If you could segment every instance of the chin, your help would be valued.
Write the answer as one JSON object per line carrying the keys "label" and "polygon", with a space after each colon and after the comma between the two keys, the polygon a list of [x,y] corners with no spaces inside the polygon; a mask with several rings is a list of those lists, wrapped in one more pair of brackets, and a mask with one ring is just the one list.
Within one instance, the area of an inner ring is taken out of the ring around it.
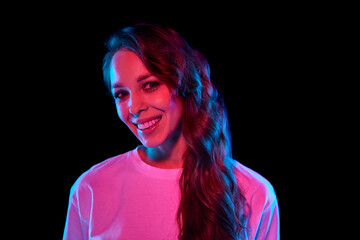
{"label": "chin", "polygon": [[159,139],[139,139],[140,141],[145,147],[150,148],[155,148],[160,146],[165,142]]}

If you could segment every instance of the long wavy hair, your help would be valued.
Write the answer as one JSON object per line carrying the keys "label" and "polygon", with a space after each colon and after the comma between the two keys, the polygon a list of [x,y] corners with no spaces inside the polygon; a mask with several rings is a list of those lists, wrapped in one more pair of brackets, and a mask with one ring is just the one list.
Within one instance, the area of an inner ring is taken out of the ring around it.
{"label": "long wavy hair", "polygon": [[226,110],[223,99],[210,79],[210,69],[207,61],[200,52],[190,47],[188,43],[174,30],[160,25],[142,23],[122,29],[111,36],[106,44],[108,51],[104,58],[103,67],[104,80],[110,91],[110,82],[109,71],[112,58],[118,50],[125,49],[133,51],[142,61],[149,72],[161,80],[185,100],[185,108],[182,120],[182,130],[186,143],[187,149],[183,157],[184,162],[182,174],[179,181],[181,196],[179,207],[177,213],[177,220],[180,232],[179,233],[178,240],[207,239],[237,239],[246,235],[245,228],[246,217],[244,213],[245,200],[237,183],[234,173],[234,161],[231,157],[231,139]]}

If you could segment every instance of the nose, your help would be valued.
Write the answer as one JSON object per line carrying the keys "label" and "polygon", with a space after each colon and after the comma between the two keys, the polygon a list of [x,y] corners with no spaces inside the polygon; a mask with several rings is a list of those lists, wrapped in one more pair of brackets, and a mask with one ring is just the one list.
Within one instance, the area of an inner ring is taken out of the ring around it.
{"label": "nose", "polygon": [[128,104],[128,108],[130,113],[133,117],[138,117],[140,113],[141,112],[147,109],[146,104],[140,96],[132,95],[129,100]]}

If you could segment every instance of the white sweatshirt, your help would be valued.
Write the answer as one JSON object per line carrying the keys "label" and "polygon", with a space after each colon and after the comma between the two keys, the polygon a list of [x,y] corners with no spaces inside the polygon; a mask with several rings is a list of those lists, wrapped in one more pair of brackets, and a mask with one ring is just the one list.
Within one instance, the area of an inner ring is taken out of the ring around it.
{"label": "white sweatshirt", "polygon": [[[141,160],[137,148],[133,150],[106,160],[94,166],[79,177],[71,189],[67,216],[63,239],[68,240],[118,240],[122,239],[131,240],[176,240],[179,232],[176,221],[176,213],[180,198],[180,191],[178,182],[182,169],[162,169],[151,166]],[[245,209],[248,216],[248,239],[279,239],[279,215],[277,199],[273,188],[269,182],[257,173],[236,162],[236,177],[240,188],[246,199]]]}

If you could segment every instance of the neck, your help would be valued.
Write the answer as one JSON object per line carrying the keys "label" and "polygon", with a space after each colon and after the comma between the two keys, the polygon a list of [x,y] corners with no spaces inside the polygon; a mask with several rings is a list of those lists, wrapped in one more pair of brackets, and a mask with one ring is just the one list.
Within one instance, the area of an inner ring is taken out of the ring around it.
{"label": "neck", "polygon": [[171,169],[182,168],[183,164],[183,159],[182,157],[185,152],[186,148],[185,140],[182,134],[178,134],[180,135],[175,139],[169,139],[163,144],[157,147],[152,148],[148,148],[144,146],[140,146],[140,156],[144,162],[150,165],[155,167],[167,169]]}

